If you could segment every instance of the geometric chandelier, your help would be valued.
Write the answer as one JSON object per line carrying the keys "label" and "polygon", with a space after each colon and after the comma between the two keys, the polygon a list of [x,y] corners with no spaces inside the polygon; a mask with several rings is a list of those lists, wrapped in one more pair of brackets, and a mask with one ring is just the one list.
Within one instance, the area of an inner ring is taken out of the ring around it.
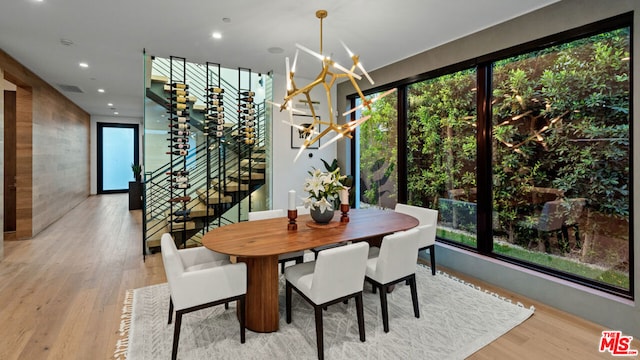
{"label": "geometric chandelier", "polygon": [[[277,104],[281,111],[286,110],[289,114],[289,121],[283,121],[299,130],[304,141],[294,161],[295,162],[302,152],[307,148],[317,142],[324,136],[332,132],[336,133],[334,137],[322,145],[321,149],[343,137],[352,138],[352,131],[371,117],[368,116],[338,125],[334,114],[331,102],[331,88],[339,78],[348,78],[361,99],[361,105],[346,111],[341,115],[345,116],[361,108],[366,107],[370,110],[372,103],[396,90],[394,89],[386,92],[372,99],[366,99],[356,81],[362,79],[361,75],[355,73],[356,69],[360,70],[370,83],[375,84],[356,55],[343,43],[342,44],[353,63],[350,69],[345,68],[329,57],[323,55],[323,34],[322,30],[323,20],[328,15],[326,10],[317,10],[316,17],[320,19],[320,51],[316,52],[302,45],[296,43],[297,48],[292,66],[290,66],[289,58],[285,57],[286,75],[286,94],[281,105]],[[314,81],[300,88],[297,87],[294,77],[299,51],[300,50],[320,60],[322,64],[322,69]],[[318,85],[323,85],[326,94],[329,117],[329,121],[324,121],[316,114],[310,94],[311,90]],[[293,123],[293,112],[302,112],[293,108],[292,102],[298,97],[303,97],[301,101],[308,106],[312,119],[312,123],[304,127]],[[318,132],[321,124],[324,128],[322,132]]]}

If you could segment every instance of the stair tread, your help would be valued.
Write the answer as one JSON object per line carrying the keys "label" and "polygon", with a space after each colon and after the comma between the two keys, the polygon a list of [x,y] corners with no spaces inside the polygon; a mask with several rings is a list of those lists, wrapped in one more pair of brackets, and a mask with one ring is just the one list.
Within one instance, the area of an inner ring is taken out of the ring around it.
{"label": "stair tread", "polygon": [[209,189],[209,197],[207,201],[207,189],[199,189],[195,191],[199,195],[200,200],[209,205],[223,203],[232,203],[232,197],[228,195],[219,195],[219,193],[213,190]]}
{"label": "stair tread", "polygon": [[165,76],[161,75],[151,75],[151,81],[167,83],[169,80],[169,78]]}
{"label": "stair tread", "polygon": [[[248,191],[249,188],[247,184],[239,184],[238,182],[232,181],[227,181],[225,187],[225,192],[233,192],[244,191]],[[211,184],[213,188],[218,188],[218,181],[217,179],[213,179]]]}
{"label": "stair tread", "polygon": [[[251,164],[252,169],[257,170],[262,170],[266,169],[266,162],[253,160]],[[247,159],[243,159],[241,162],[241,166],[246,167],[250,166],[249,165],[249,160]]]}
{"label": "stair tread", "polygon": [[[238,177],[237,172],[227,175],[231,178],[234,179],[238,179],[238,178],[243,181],[248,181],[249,179],[249,172],[244,171],[246,172],[241,172],[239,177]],[[252,172],[251,175],[251,180],[264,180],[265,178],[265,174],[263,173]]]}

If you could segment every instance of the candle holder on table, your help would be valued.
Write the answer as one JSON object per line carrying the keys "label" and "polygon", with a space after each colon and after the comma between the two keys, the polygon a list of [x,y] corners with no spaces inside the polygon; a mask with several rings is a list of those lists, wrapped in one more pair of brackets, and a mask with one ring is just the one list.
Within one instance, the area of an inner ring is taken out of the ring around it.
{"label": "candle holder on table", "polygon": [[342,211],[340,222],[343,223],[348,223],[349,221],[348,213],[350,208],[350,205],[348,204],[341,204],[340,207],[341,213]]}
{"label": "candle holder on table", "polygon": [[288,226],[287,225],[288,230],[297,230],[297,225],[296,221],[297,217],[297,209],[295,210],[288,210],[288,217],[289,221]]}

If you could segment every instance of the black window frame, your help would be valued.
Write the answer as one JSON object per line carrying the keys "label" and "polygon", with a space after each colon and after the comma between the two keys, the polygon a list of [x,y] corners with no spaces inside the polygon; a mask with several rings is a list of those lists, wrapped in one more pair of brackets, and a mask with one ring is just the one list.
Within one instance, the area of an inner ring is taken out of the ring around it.
{"label": "black window frame", "polygon": [[[408,104],[407,87],[415,83],[475,67],[477,76],[477,169],[477,189],[492,189],[492,163],[491,158],[492,140],[492,111],[491,107],[492,87],[492,67],[495,62],[519,55],[536,51],[625,27],[630,28],[630,53],[633,54],[633,11],[612,17],[494,52],[373,88],[362,93],[367,95],[397,88],[398,106],[398,147],[397,152],[398,190],[397,197],[399,202],[406,203],[408,197],[407,184],[407,114]],[[477,206],[477,248],[472,247],[438,237],[438,241],[505,262],[625,298],[634,299],[634,245],[633,222],[629,220],[629,289],[625,290],[617,287],[502,255],[493,252],[492,202],[492,191],[478,191]],[[629,127],[629,168],[633,169],[633,76],[633,57],[630,62],[630,100],[629,109],[630,116]],[[629,181],[629,219],[634,219],[633,184],[633,171],[631,171]],[[355,175],[357,162],[355,158],[355,151],[351,151],[351,173]],[[355,106],[358,93],[346,96],[351,107]],[[356,145],[355,136],[351,141],[350,145],[353,149]]]}

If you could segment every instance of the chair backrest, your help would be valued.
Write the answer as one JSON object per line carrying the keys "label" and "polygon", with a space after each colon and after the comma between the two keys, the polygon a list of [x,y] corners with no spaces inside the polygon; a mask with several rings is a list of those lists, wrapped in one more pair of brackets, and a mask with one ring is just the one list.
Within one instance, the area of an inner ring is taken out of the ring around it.
{"label": "chair backrest", "polygon": [[362,291],[364,282],[369,245],[365,241],[337,247],[319,252],[316,262],[310,290],[311,300],[319,304],[361,291]]}
{"label": "chair backrest", "polygon": [[388,235],[383,238],[380,249],[376,265],[375,274],[376,280],[381,283],[387,283],[415,273],[418,254],[418,248],[420,232],[416,227],[409,230]]}
{"label": "chair backrest", "polygon": [[173,282],[181,275],[184,273],[184,265],[178,252],[177,248],[173,239],[169,233],[164,233],[161,237],[161,251],[166,275],[170,288]]}
{"label": "chair backrest", "polygon": [[537,230],[542,231],[553,231],[561,229],[566,217],[567,209],[565,205],[562,200],[556,200],[552,201],[549,201],[544,204],[538,223]]}
{"label": "chair backrest", "polygon": [[569,203],[569,209],[566,217],[565,224],[568,225],[572,225],[577,224],[582,214],[584,208],[586,204],[586,198],[574,198],[572,199],[566,199]]}
{"label": "chair backrest", "polygon": [[394,211],[412,216],[418,219],[419,222],[420,232],[419,248],[423,248],[435,244],[438,215],[438,211],[436,210],[410,205],[398,203],[395,207]]}
{"label": "chair backrest", "polygon": [[268,219],[280,217],[286,217],[285,213],[283,209],[275,209],[273,210],[258,211],[250,212],[248,214],[248,220],[251,221]]}

